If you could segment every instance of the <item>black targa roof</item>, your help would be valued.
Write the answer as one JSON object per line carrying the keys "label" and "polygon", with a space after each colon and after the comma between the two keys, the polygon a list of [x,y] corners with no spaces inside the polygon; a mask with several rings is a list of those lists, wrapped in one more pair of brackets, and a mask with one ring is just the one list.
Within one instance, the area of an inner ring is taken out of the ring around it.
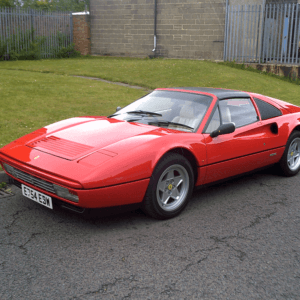
{"label": "black targa roof", "polygon": [[183,90],[190,91],[204,92],[209,93],[214,95],[219,99],[238,98],[250,98],[250,96],[248,93],[240,91],[231,90],[214,88],[208,88],[190,87],[177,87],[172,89],[179,89]]}

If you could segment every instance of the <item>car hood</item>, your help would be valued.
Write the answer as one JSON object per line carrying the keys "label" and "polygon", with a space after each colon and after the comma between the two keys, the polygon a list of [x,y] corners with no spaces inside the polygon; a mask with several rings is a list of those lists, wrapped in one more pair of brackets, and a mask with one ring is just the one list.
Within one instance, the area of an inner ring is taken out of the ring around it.
{"label": "car hood", "polygon": [[[180,146],[199,144],[199,136],[195,134],[137,123],[133,123],[104,117],[80,117],[66,120],[50,125],[24,136],[0,149],[0,160],[35,176],[66,186],[88,189],[115,185],[149,178],[157,161],[161,155],[170,149]],[[197,147],[197,153],[203,151],[205,154],[205,144]]]}
{"label": "car hood", "polygon": [[118,120],[105,118],[101,119],[81,118],[74,118],[73,123],[69,124],[69,122],[62,122],[45,127],[46,133],[40,135],[34,139],[25,143],[26,146],[67,160],[77,160],[91,153],[104,148],[120,141],[133,138],[133,137],[146,134],[157,129],[152,126],[135,123],[130,123]]}

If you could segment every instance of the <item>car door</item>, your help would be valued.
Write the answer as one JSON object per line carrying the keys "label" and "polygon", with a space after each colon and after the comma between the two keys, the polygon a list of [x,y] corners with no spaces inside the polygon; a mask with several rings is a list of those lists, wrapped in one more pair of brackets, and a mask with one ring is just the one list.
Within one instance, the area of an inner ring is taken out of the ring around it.
{"label": "car door", "polygon": [[[207,149],[206,174],[204,183],[208,183],[219,180],[246,172],[277,162],[280,158],[283,152],[282,142],[278,138],[278,127],[271,121],[264,123],[261,120],[255,106],[250,98],[240,98],[236,99],[227,99],[219,100],[206,125],[203,132]],[[225,124],[230,122],[234,123],[236,128],[233,133],[220,135],[215,137],[211,137],[210,133],[217,129],[221,124]]]}

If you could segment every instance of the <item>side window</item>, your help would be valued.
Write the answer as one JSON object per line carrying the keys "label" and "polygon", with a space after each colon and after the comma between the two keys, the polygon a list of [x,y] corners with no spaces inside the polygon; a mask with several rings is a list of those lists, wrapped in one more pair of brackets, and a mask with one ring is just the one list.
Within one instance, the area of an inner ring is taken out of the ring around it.
{"label": "side window", "polygon": [[207,128],[205,132],[207,133],[211,133],[219,127],[221,123],[220,120],[219,108],[218,106],[214,113],[212,119],[211,119]]}
{"label": "side window", "polygon": [[240,99],[233,99],[221,100],[219,103],[220,110],[222,122],[223,125],[230,122],[234,123],[236,128],[244,126],[258,121],[259,119],[256,112],[255,108],[252,103],[250,99],[246,98]]}
{"label": "side window", "polygon": [[268,103],[263,101],[256,98],[254,98],[256,104],[259,110],[262,120],[264,120],[280,116],[282,115],[281,111],[272,105]]}

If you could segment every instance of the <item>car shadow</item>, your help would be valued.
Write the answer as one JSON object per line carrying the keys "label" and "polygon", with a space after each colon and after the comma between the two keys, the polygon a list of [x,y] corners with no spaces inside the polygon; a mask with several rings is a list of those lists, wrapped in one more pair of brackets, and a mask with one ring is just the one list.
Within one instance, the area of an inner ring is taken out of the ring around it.
{"label": "car shadow", "polygon": [[281,175],[280,171],[276,165],[273,165],[257,170],[247,173],[241,174],[231,178],[227,178],[221,181],[198,187],[194,189],[193,195],[191,200],[192,202],[202,200],[198,198],[200,194],[211,193],[212,191],[217,192],[221,192],[226,194],[226,189],[229,190],[234,187],[238,185],[244,184],[248,184],[254,180],[262,180],[270,178],[274,178],[278,177],[287,178]]}
{"label": "car shadow", "polygon": [[[181,215],[175,218],[163,221],[150,218],[140,209],[135,207],[115,207],[107,209],[92,210],[86,213],[79,214],[56,206],[52,216],[59,223],[65,223],[80,224],[80,226],[95,227],[108,226],[121,227],[134,224],[135,227],[159,223],[165,223],[165,225],[174,222],[176,222],[189,213],[189,209],[201,209],[202,202],[205,199],[211,199],[210,196],[221,197],[228,193],[237,186],[245,185],[248,186],[253,180],[268,181],[268,178],[274,178],[280,175],[275,167],[270,167],[261,170],[229,179],[225,181],[198,188],[193,192],[190,205],[183,211]],[[36,205],[41,209],[45,210],[44,213],[49,209]]]}

